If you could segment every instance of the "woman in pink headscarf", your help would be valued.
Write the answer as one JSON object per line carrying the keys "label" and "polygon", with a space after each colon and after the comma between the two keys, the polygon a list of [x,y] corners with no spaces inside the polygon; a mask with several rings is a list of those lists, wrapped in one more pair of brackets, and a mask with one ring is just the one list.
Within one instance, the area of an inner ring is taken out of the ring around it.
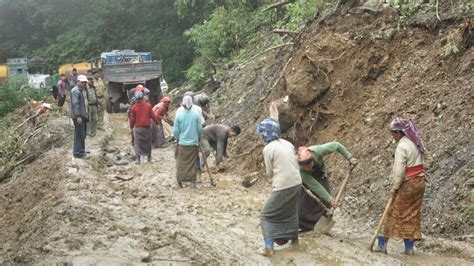
{"label": "woman in pink headscarf", "polygon": [[405,249],[405,254],[414,255],[413,245],[415,240],[421,240],[421,209],[423,197],[427,181],[424,174],[425,170],[424,165],[426,157],[430,157],[427,153],[418,131],[412,121],[398,118],[395,118],[389,126],[392,136],[398,143],[395,153],[392,175],[393,183],[390,192],[391,196],[394,198],[392,206],[385,221],[384,235],[378,237],[378,251],[386,253],[388,240],[392,237],[402,239],[404,239]]}

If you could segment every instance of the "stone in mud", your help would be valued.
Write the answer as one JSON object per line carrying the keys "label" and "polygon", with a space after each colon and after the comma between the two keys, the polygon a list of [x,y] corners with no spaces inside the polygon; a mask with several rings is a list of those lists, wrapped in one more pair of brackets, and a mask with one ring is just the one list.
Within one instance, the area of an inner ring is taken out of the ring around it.
{"label": "stone in mud", "polygon": [[151,262],[151,254],[148,252],[145,251],[140,253],[141,262]]}
{"label": "stone in mud", "polygon": [[289,94],[296,104],[300,106],[307,106],[315,100],[319,96],[326,92],[330,87],[329,81],[326,77],[327,70],[322,66],[316,68],[307,60],[310,60],[304,57],[300,61],[308,61],[308,62],[304,64],[300,63],[300,68],[294,70],[291,74],[286,76],[286,87]]}

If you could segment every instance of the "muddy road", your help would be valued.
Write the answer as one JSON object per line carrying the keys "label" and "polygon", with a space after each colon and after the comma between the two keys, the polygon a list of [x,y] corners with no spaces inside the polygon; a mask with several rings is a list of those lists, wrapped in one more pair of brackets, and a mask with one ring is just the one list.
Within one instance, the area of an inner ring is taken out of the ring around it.
{"label": "muddy road", "polygon": [[[54,203],[48,204],[36,203],[34,217],[19,219],[19,225],[14,220],[15,205],[8,205],[2,209],[12,213],[3,216],[2,224],[10,226],[2,228],[16,233],[2,233],[6,239],[0,246],[0,262],[96,264],[154,263],[191,264],[217,263],[254,264],[426,264],[473,264],[473,248],[465,243],[429,238],[419,245],[416,256],[405,256],[400,254],[403,248],[402,242],[392,241],[389,246],[389,255],[375,254],[366,250],[375,220],[363,225],[354,224],[336,212],[337,223],[329,235],[319,236],[314,233],[306,233],[301,236],[299,249],[277,248],[276,255],[269,259],[258,254],[263,244],[258,218],[265,199],[271,191],[270,180],[261,180],[248,190],[241,185],[241,175],[229,169],[224,173],[214,174],[218,187],[211,187],[206,173],[202,176],[204,181],[195,189],[189,187],[179,188],[175,178],[174,146],[153,150],[153,161],[137,165],[131,160],[132,150],[125,113],[106,116],[107,131],[102,131],[93,139],[87,139],[86,147],[90,152],[90,160],[73,160],[68,145],[48,151],[42,160],[34,163],[31,167],[37,167],[37,175],[48,175],[38,164],[53,160],[63,163],[56,174],[64,176],[54,189]],[[10,188],[7,195],[14,193]],[[117,160],[124,165],[116,165]]]}

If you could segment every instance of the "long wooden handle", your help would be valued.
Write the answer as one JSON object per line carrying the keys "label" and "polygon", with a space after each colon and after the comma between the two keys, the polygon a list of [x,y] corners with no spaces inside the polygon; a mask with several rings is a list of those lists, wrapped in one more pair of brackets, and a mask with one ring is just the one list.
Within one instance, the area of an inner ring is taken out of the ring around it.
{"label": "long wooden handle", "polygon": [[353,169],[355,168],[350,165],[349,166],[349,170],[342,183],[336,196],[335,201],[334,201],[336,205],[338,205],[343,192],[347,184]]}
{"label": "long wooden handle", "polygon": [[383,214],[381,219],[371,240],[369,248],[370,251],[373,251],[373,246],[380,230],[384,222],[393,202],[394,198],[395,197],[390,197],[386,206]]}
{"label": "long wooden handle", "polygon": [[210,169],[207,163],[207,159],[201,145],[199,145],[200,150],[202,154],[205,166],[207,170],[210,180],[212,186],[216,186],[212,177]]}
{"label": "long wooden handle", "polygon": [[324,208],[326,212],[330,212],[330,209],[326,207],[322,201],[318,198],[308,189],[304,186],[302,186],[306,193],[317,202],[320,206]]}

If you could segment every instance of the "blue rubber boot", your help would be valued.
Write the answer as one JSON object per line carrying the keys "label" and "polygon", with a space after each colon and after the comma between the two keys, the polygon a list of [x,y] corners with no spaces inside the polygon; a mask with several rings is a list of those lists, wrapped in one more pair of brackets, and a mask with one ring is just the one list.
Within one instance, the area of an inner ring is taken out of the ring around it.
{"label": "blue rubber boot", "polygon": [[376,252],[380,252],[386,254],[387,254],[387,246],[389,238],[383,236],[379,236],[377,237],[378,243],[377,247],[374,251]]}
{"label": "blue rubber boot", "polygon": [[414,242],[413,240],[405,239],[404,238],[405,249],[404,254],[410,255],[414,255],[414,251],[413,246],[414,246]]}
{"label": "blue rubber boot", "polygon": [[264,239],[265,247],[262,253],[263,256],[270,257],[274,255],[274,248],[273,250],[274,244],[273,239]]}

